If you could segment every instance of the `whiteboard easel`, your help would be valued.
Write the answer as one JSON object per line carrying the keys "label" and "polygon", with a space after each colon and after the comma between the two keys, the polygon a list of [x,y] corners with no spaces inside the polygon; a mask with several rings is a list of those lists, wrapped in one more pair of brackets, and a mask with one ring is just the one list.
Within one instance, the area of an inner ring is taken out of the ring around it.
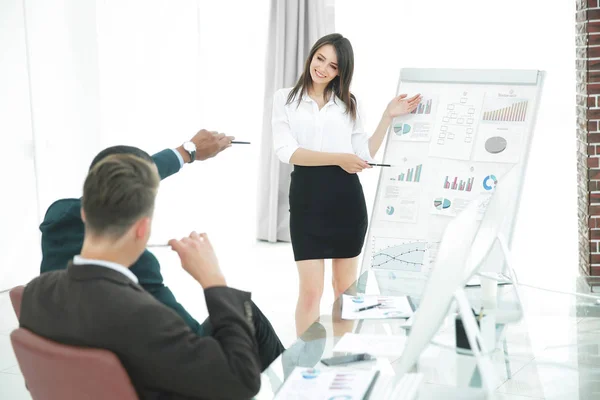
{"label": "whiteboard easel", "polygon": [[[467,70],[406,68],[401,71],[396,93],[423,94],[421,106],[416,113],[394,119],[388,131],[383,161],[396,167],[381,169],[361,266],[361,273],[371,268],[389,269],[398,275],[427,278],[431,264],[435,258],[436,244],[449,220],[458,214],[471,198],[489,191],[490,197],[497,181],[514,166],[517,170],[519,180],[512,207],[507,212],[504,235],[511,243],[545,72],[536,70]],[[502,250],[496,242],[480,270],[502,272],[504,264]]]}

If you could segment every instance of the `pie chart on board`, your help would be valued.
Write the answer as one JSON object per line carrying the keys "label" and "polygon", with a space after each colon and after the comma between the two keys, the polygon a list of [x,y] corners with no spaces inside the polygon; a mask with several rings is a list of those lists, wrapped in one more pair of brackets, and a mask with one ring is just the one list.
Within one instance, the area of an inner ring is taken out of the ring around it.
{"label": "pie chart on board", "polygon": [[445,198],[436,198],[434,201],[434,205],[437,210],[441,210],[448,209],[451,205],[451,201]]}
{"label": "pie chart on board", "polygon": [[386,214],[389,215],[393,215],[395,210],[393,206],[387,206],[386,209]]}
{"label": "pie chart on board", "polygon": [[393,126],[394,131],[396,134],[396,135],[400,136],[408,134],[412,129],[410,125],[405,123],[398,123]]}
{"label": "pie chart on board", "polygon": [[487,175],[483,181],[483,185],[484,189],[488,191],[493,189],[497,185],[498,181],[495,175]]}
{"label": "pie chart on board", "polygon": [[504,138],[499,136],[495,136],[490,138],[485,142],[485,147],[486,151],[492,154],[497,154],[502,152],[506,149],[507,145],[507,140]]}

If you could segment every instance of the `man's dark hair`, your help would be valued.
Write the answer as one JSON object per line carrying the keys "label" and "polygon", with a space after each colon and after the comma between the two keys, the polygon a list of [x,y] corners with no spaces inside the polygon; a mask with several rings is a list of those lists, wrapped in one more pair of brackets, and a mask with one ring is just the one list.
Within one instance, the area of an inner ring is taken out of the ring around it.
{"label": "man's dark hair", "polygon": [[90,170],[99,162],[106,157],[111,155],[124,154],[130,154],[138,157],[153,164],[154,162],[152,158],[149,154],[142,150],[136,147],[124,145],[119,145],[115,146],[109,147],[99,152],[93,160],[88,170]]}
{"label": "man's dark hair", "polygon": [[107,236],[114,238],[120,238],[140,218],[152,216],[157,192],[160,180],[156,167],[152,162],[131,154],[112,154],[103,158],[91,168],[85,181],[82,200],[82,207],[85,214],[85,223],[86,231],[94,235]]}

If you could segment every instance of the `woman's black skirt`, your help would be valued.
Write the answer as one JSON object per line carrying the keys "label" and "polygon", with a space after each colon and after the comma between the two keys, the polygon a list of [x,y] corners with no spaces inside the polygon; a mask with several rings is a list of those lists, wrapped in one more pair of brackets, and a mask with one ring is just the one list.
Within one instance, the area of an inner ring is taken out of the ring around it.
{"label": "woman's black skirt", "polygon": [[295,166],[291,176],[291,181],[289,198],[290,208],[290,230],[293,249],[296,261],[318,259],[352,258],[360,255],[368,225],[368,220],[366,206],[362,186],[357,175],[348,173],[338,166],[325,166],[313,167]]}

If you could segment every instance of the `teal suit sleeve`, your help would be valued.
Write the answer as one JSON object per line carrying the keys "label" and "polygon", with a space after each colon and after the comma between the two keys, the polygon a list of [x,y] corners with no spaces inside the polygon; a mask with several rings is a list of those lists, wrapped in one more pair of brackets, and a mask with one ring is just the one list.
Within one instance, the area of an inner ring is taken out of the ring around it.
{"label": "teal suit sleeve", "polygon": [[181,166],[180,162],[178,158],[172,149],[166,149],[152,156],[152,157],[158,169],[159,174],[161,179],[164,179],[176,173],[180,170]]}

